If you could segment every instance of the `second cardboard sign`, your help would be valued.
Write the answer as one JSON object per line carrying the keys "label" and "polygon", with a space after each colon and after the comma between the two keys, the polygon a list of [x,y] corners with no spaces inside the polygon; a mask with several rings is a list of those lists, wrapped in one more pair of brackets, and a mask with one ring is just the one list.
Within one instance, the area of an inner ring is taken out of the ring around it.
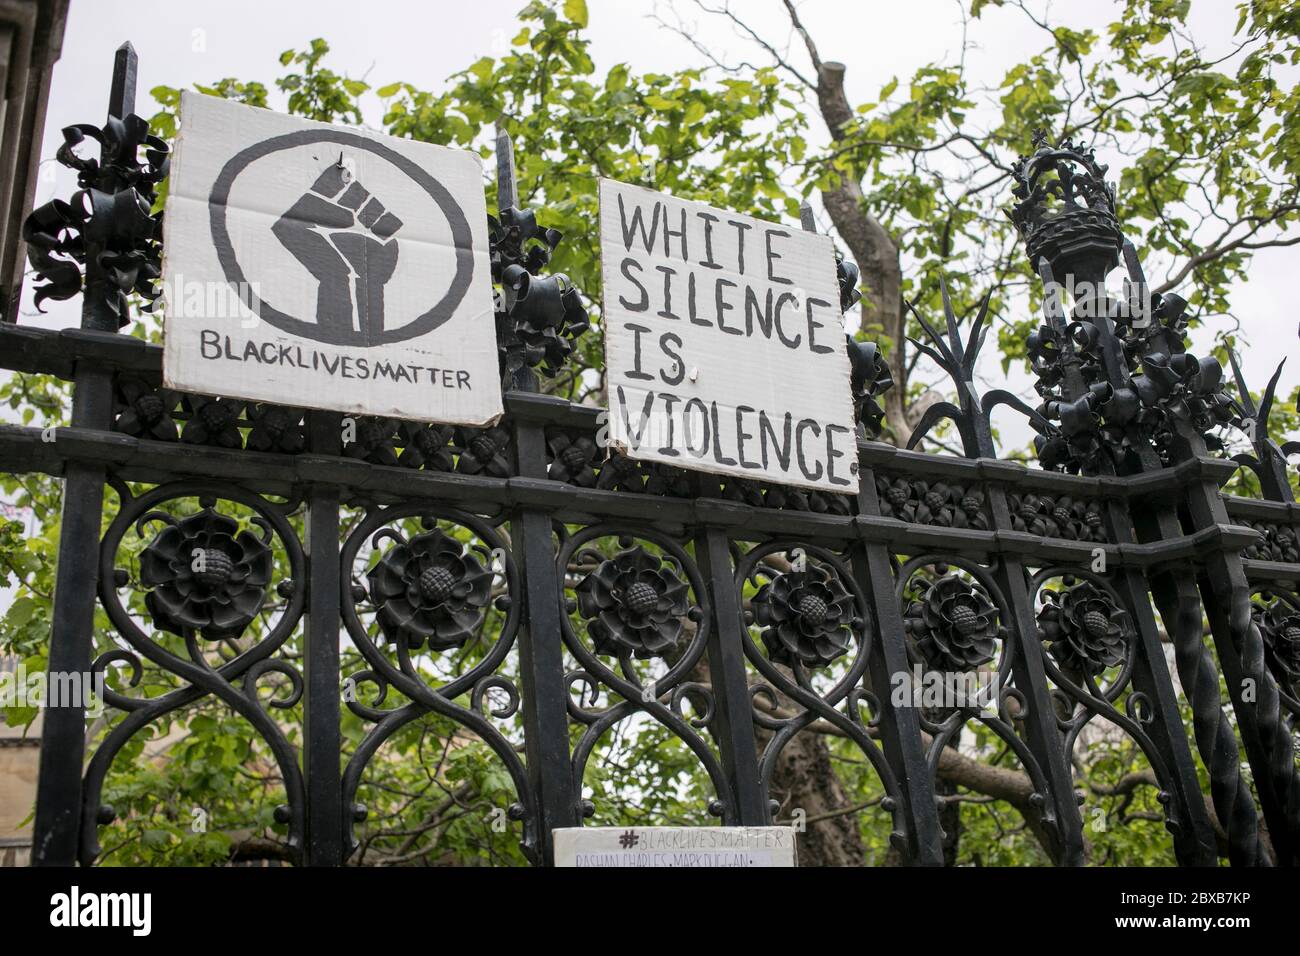
{"label": "second cardboard sign", "polygon": [[858,490],[855,430],[833,245],[829,237],[755,219],[611,180],[599,183],[606,361],[613,447],[630,457],[685,468],[848,494]]}

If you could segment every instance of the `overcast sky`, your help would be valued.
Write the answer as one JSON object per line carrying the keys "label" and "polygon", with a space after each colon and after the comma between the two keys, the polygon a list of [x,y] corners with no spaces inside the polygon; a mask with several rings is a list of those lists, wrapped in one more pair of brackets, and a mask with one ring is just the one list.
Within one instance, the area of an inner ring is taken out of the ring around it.
{"label": "overcast sky", "polygon": [[[183,86],[229,76],[271,83],[279,75],[278,54],[320,35],[331,43],[330,66],[378,86],[400,78],[432,90],[480,56],[503,54],[519,27],[515,16],[525,0],[475,0],[471,3],[397,0],[72,0],[62,57],[55,70],[43,156],[53,157],[62,125],[102,119],[114,48],[129,38],[140,56],[140,113],[148,117],[156,109],[147,91],[157,85]],[[824,57],[847,62],[850,100],[873,102],[880,87],[894,75],[908,76],[925,62],[954,60],[962,45],[958,0],[805,0],[800,10]],[[1297,351],[1296,313],[1284,307],[1285,283],[1300,264],[1300,250],[1268,250],[1256,256],[1251,281],[1236,291],[1232,302],[1250,343],[1243,357],[1251,384],[1260,389],[1280,357]],[[593,54],[600,71],[622,61],[639,71],[667,71],[702,63],[692,46],[650,19],[655,0],[589,0]],[[975,80],[997,80],[1007,66],[1043,48],[1043,37],[1022,15],[994,10],[973,28],[967,66]],[[1235,0],[1195,0],[1193,24],[1196,36],[1227,43],[1236,24]],[[762,54],[717,19],[696,17],[698,38],[725,58],[763,61]],[[766,35],[786,41],[789,33],[780,0],[745,0],[737,6]],[[1117,4],[1088,0],[1057,0],[1056,13],[1069,10],[1071,26],[1101,26],[1113,16]],[[75,189],[71,174],[49,162],[39,187],[37,203]],[[67,325],[77,322],[76,304],[55,305],[42,324]],[[1293,359],[1282,383],[1286,389],[1300,382],[1300,360]],[[1201,331],[1195,341],[1203,347],[1210,335]],[[372,109],[367,120],[378,123],[378,109]],[[1111,158],[1114,176],[1120,162]]]}

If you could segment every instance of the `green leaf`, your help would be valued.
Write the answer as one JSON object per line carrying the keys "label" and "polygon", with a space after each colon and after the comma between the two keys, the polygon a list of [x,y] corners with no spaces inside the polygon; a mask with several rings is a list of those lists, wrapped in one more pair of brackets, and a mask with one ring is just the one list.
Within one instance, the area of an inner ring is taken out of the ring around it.
{"label": "green leaf", "polygon": [[21,627],[29,622],[37,611],[38,605],[32,598],[23,596],[14,601],[5,617],[6,625],[16,628]]}
{"label": "green leaf", "polygon": [[614,93],[626,88],[628,81],[628,69],[626,65],[622,64],[618,64],[610,70],[606,78],[605,87],[609,92]]}
{"label": "green leaf", "polygon": [[588,24],[588,13],[586,0],[565,0],[563,9],[565,18],[579,27],[584,29]]}

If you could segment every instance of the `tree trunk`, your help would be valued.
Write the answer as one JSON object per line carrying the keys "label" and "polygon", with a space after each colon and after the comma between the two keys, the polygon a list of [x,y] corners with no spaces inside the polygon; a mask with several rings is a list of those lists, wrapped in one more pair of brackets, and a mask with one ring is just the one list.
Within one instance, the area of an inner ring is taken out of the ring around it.
{"label": "tree trunk", "polygon": [[[799,866],[864,866],[865,850],[859,831],[860,810],[848,812],[853,802],[834,770],[826,742],[822,735],[806,730],[789,741],[781,752],[774,769],[771,796],[781,804],[776,816],[783,820],[800,821],[794,811],[803,810],[804,831],[797,834]],[[759,730],[759,747],[765,747],[772,737],[770,732]]]}
{"label": "tree trunk", "polygon": [[[861,303],[863,328],[879,328],[878,340],[888,340],[887,361],[896,386],[884,394],[886,423],[896,444],[906,442],[915,423],[908,413],[906,398],[905,327],[901,291],[902,278],[898,245],[879,221],[867,212],[861,183],[842,177],[835,189],[823,191],[823,203],[859,268],[865,289]],[[818,70],[817,96],[820,110],[834,142],[844,142],[844,129],[854,116],[844,90],[845,65],[835,62],[822,62]]]}

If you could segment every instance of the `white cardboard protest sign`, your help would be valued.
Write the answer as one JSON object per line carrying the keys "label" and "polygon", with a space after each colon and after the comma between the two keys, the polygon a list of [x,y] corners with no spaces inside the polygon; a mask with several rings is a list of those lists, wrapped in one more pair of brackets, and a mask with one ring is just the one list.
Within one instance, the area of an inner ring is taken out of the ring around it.
{"label": "white cardboard protest sign", "polygon": [[856,493],[859,485],[850,375],[831,238],[725,211],[616,181],[600,181],[603,310],[612,445],[629,457],[698,470],[843,493]]}
{"label": "white cardboard protest sign", "polygon": [[559,828],[553,831],[555,866],[560,867],[661,868],[788,867],[796,866],[796,835],[793,827],[770,826],[766,827],[597,827]]}
{"label": "white cardboard protest sign", "polygon": [[181,99],[180,122],[166,206],[163,284],[166,306],[164,379],[174,389],[342,412],[475,425],[492,423],[502,414],[482,172],[479,158],[472,153],[305,120],[186,91]]}

